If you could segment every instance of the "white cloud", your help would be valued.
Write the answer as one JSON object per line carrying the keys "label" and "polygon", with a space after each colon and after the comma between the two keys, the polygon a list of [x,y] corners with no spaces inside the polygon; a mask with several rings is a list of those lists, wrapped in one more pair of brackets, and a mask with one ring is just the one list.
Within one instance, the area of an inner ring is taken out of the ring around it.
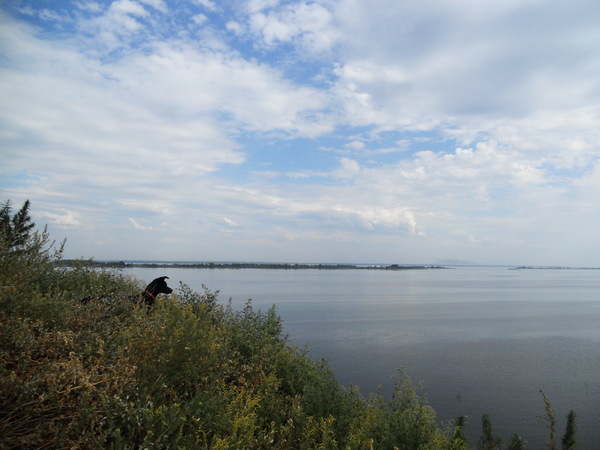
{"label": "white cloud", "polygon": [[94,13],[99,13],[102,11],[102,7],[98,2],[89,0],[84,0],[80,1],[74,1],[74,6],[83,11]]}
{"label": "white cloud", "polygon": [[198,14],[191,17],[192,21],[197,25],[201,25],[207,22],[208,21],[208,17],[206,15],[202,14]]}
{"label": "white cloud", "polygon": [[[97,14],[82,17],[77,23],[79,29],[81,33],[79,37],[81,48],[88,52],[92,49],[108,53],[129,47],[143,39],[152,39],[153,28],[158,26],[158,19],[154,17],[155,10],[163,14],[168,13],[168,8],[162,0],[140,0],[140,2],[131,0],[116,0],[111,2],[107,9],[95,7],[95,3],[78,4],[86,10]],[[144,5],[148,6],[153,9],[147,9]]]}
{"label": "white cloud", "polygon": [[75,212],[63,210],[59,212],[55,212],[43,211],[36,215],[44,220],[48,220],[54,225],[62,229],[70,229],[79,228],[83,226],[80,220],[79,214]]}
{"label": "white cloud", "polygon": [[[408,2],[347,0],[335,3],[334,14],[340,27],[342,63],[338,71],[340,95],[346,95],[348,110],[363,109],[361,116],[364,123],[403,123],[430,121],[432,115],[439,121],[467,121],[477,117],[499,118],[508,116],[517,117],[544,109],[562,111],[597,104],[598,94],[589,75],[600,59],[600,51],[596,44],[599,34],[590,17],[589,2],[556,2],[551,9],[539,2],[480,3],[427,1],[418,3]],[[585,20],[567,20],[579,16],[587,16]],[[550,28],[556,32],[549,35]]]}
{"label": "white cloud", "polygon": [[193,0],[193,2],[201,6],[205,7],[205,8],[210,11],[214,11],[218,9],[214,1],[208,0]]}
{"label": "white cloud", "polygon": [[340,167],[333,172],[332,175],[333,178],[347,179],[352,178],[356,176],[360,173],[360,165],[356,161],[346,158],[340,158]]}
{"label": "white cloud", "polygon": [[239,227],[239,224],[235,222],[236,221],[230,219],[226,217],[224,217],[223,220],[223,222],[227,225],[231,227]]}
{"label": "white cloud", "polygon": [[256,13],[266,9],[275,7],[280,4],[280,0],[249,0],[246,4],[246,8],[247,12],[252,13]]}
{"label": "white cloud", "polygon": [[279,9],[263,12],[264,8],[256,9],[250,17],[250,29],[255,33],[260,34],[265,43],[269,45],[280,43],[286,43],[296,39],[305,48],[311,51],[325,51],[330,50],[335,40],[330,26],[332,19],[331,11],[317,2],[311,3],[300,2],[287,5]]}
{"label": "white cloud", "polygon": [[244,27],[239,23],[235,21],[228,21],[226,24],[226,29],[231,32],[237,35],[239,35],[243,33],[244,29]]}
{"label": "white cloud", "polygon": [[[35,153],[35,159],[28,162],[31,170],[60,172],[73,167],[70,181],[80,178],[83,185],[119,186],[126,190],[130,179],[147,186],[171,181],[173,176],[191,178],[213,170],[220,164],[240,164],[245,157],[235,150],[236,144],[225,135],[230,123],[221,124],[212,116],[226,112],[243,127],[259,131],[281,130],[310,136],[326,125],[313,121],[310,112],[326,105],[323,96],[313,89],[294,86],[268,68],[231,56],[199,51],[188,45],[160,45],[152,55],[132,54],[129,59],[101,65],[72,49],[40,43],[30,30],[6,27],[3,40],[20,65],[4,73],[1,80],[4,86],[12,86],[4,98],[2,132],[20,146],[12,149],[12,163],[7,167],[16,167]],[[35,136],[44,136],[43,152],[31,139]],[[20,106],[34,102],[37,106],[33,111]],[[97,175],[89,176],[101,168]]]}
{"label": "white cloud", "polygon": [[170,45],[158,43],[152,55],[137,54],[124,61],[106,67],[108,76],[117,78],[124,88],[156,110],[177,114],[190,115],[221,111],[230,115],[249,129],[260,131],[280,130],[296,134],[314,135],[332,126],[325,120],[319,120],[315,113],[328,106],[328,97],[315,89],[294,85],[283,79],[280,74],[266,66],[244,60],[233,55],[221,54],[210,51],[199,51],[189,44]]}
{"label": "white cloud", "polygon": [[[113,18],[121,18],[126,15],[141,17],[145,17],[149,14],[138,2],[130,0],[118,0],[113,2],[112,2],[109,8],[109,13],[114,15]],[[150,2],[144,2],[143,3],[149,4]]]}
{"label": "white cloud", "polygon": [[19,12],[25,15],[38,17],[44,21],[69,22],[70,18],[66,15],[57,12],[46,8],[40,9],[36,9],[30,6],[26,6],[19,8]]}
{"label": "white cloud", "polygon": [[140,3],[148,5],[160,12],[163,13],[167,13],[168,9],[166,3],[162,0],[138,0],[140,1]]}
{"label": "white cloud", "polygon": [[147,231],[151,231],[154,229],[151,227],[149,227],[141,225],[139,222],[132,218],[129,218],[128,220],[132,227],[136,229],[136,230]]}

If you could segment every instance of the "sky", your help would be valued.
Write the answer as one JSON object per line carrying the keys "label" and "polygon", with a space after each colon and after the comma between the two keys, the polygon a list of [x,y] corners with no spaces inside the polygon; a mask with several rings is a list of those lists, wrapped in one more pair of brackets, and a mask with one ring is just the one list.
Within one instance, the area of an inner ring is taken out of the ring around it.
{"label": "sky", "polygon": [[346,0],[285,1],[281,0],[3,0],[0,4],[0,201],[10,199],[16,210],[28,198],[36,225],[47,224],[53,239],[67,238],[65,257],[125,260],[309,262],[600,266],[600,3],[596,0]]}

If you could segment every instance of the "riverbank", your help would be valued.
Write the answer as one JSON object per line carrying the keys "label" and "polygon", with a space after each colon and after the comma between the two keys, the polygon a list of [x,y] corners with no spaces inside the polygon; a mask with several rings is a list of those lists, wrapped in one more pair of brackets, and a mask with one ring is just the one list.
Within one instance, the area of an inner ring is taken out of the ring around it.
{"label": "riverbank", "polygon": [[249,262],[145,262],[136,261],[134,262],[116,261],[76,260],[62,260],[55,263],[60,266],[78,266],[104,268],[114,268],[118,269],[131,268],[135,268],[202,269],[262,269],[285,270],[387,270],[391,271],[410,270],[419,270],[446,269],[446,267],[434,265],[403,265],[399,264],[381,265],[337,264],[329,264],[317,263],[313,264],[301,263],[271,263]]}

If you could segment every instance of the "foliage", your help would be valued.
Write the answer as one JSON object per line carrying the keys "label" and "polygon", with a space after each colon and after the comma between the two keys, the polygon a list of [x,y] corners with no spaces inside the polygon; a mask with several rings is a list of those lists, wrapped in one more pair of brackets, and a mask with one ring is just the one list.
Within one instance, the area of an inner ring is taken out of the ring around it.
{"label": "foliage", "polygon": [[3,294],[10,293],[14,296],[30,297],[35,290],[51,282],[52,276],[53,262],[61,258],[64,245],[64,241],[58,248],[54,248],[55,242],[51,240],[46,227],[41,231],[33,231],[35,225],[31,220],[29,213],[30,202],[26,201],[20,210],[13,214],[10,201],[5,201],[0,210],[0,274],[2,281],[0,288],[0,298],[4,298]]}
{"label": "foliage", "polygon": [[[13,221],[7,201],[2,218],[2,265],[0,299],[0,448],[139,448],[156,447],[221,449],[238,448],[334,448],[450,448],[453,430],[444,433],[436,427],[434,412],[406,377],[400,376],[393,399],[385,400],[381,394],[363,398],[357,390],[341,387],[325,362],[311,361],[306,352],[290,346],[282,332],[281,321],[274,308],[264,312],[254,309],[250,301],[241,312],[218,302],[217,293],[197,293],[184,285],[168,299],[160,299],[150,312],[131,303],[127,297],[141,285],[117,272],[97,269],[84,262],[71,267],[52,264],[60,257],[60,251],[54,253],[47,232],[34,232],[27,214],[28,202]],[[15,230],[23,231],[18,240],[11,240]]]}
{"label": "foliage", "polygon": [[556,441],[556,415],[549,400],[545,394],[541,389],[540,391],[544,401],[546,417],[545,415],[546,425],[549,431],[548,446],[549,450],[557,450]]}
{"label": "foliage", "polygon": [[[552,406],[548,398],[542,390],[540,390],[544,400],[546,416],[545,415],[546,425],[550,433],[547,445],[550,450],[555,450],[558,448],[556,442],[557,433],[556,428],[556,415]],[[575,412],[571,410],[567,417],[567,422],[565,432],[561,441],[564,450],[577,448],[577,437],[576,414]]]}
{"label": "foliage", "polygon": [[567,423],[565,433],[562,439],[562,446],[563,450],[572,450],[577,448],[576,433],[577,435],[576,417],[576,413],[571,410],[567,418]]}
{"label": "foliage", "polygon": [[522,439],[518,434],[514,434],[510,443],[508,447],[508,450],[522,450],[526,447]]}
{"label": "foliage", "polygon": [[466,447],[467,443],[467,440],[464,434],[464,431],[467,425],[467,420],[466,416],[462,415],[457,418],[454,426],[454,430],[452,438],[452,442],[453,442],[456,448],[458,448],[462,446]]}
{"label": "foliage", "polygon": [[485,413],[482,417],[482,434],[479,441],[479,448],[483,450],[493,450],[501,448],[501,439],[493,433],[493,429],[491,421],[488,415]]}
{"label": "foliage", "polygon": [[60,258],[64,246],[64,242],[58,249],[51,253],[54,246],[54,241],[51,241],[46,227],[42,232],[37,231],[32,232],[35,226],[29,215],[29,210],[30,204],[29,200],[25,201],[21,209],[11,216],[12,210],[11,204],[8,199],[0,209],[0,264],[4,267],[10,264],[13,265],[25,261],[48,262]]}
{"label": "foliage", "polygon": [[410,449],[427,448],[437,441],[440,435],[436,425],[435,414],[432,408],[427,405],[424,396],[416,391],[411,381],[401,372],[399,378],[396,383],[394,393],[391,400],[386,400],[381,393],[373,394],[367,398],[367,414],[356,417],[361,423],[355,423],[358,432],[352,435],[351,448],[363,448],[369,440],[375,448],[387,448]]}

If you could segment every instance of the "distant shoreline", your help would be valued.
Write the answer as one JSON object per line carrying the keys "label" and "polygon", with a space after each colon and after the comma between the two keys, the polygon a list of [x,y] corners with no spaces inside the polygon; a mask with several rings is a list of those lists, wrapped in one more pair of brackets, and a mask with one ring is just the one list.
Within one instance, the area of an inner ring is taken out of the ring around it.
{"label": "distant shoreline", "polygon": [[559,266],[518,266],[509,270],[600,270],[600,268],[596,267],[579,267]]}
{"label": "distant shoreline", "polygon": [[335,264],[311,264],[289,263],[256,263],[234,262],[219,263],[217,262],[180,263],[172,262],[142,262],[106,261],[84,260],[64,260],[57,262],[57,265],[64,266],[75,266],[82,265],[87,267],[108,268],[122,269],[131,268],[155,268],[184,269],[262,269],[285,270],[386,270],[390,271],[413,270],[447,269],[447,267],[435,265],[402,265],[398,264],[382,265]]}

